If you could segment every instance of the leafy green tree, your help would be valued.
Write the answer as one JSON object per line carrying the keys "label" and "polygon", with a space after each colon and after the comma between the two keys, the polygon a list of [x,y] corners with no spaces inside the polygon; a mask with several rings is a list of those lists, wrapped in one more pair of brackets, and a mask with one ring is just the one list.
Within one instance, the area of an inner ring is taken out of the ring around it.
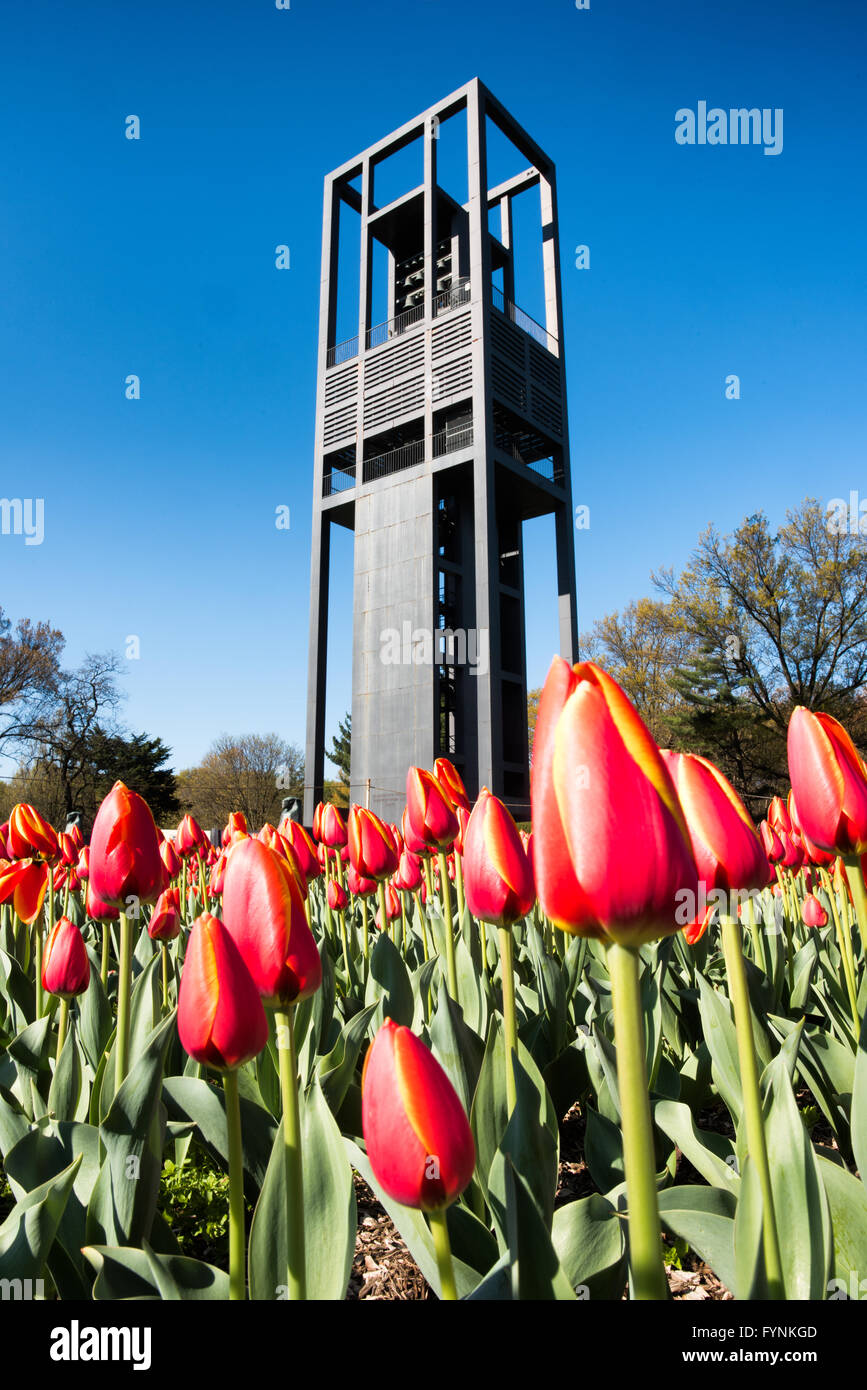
{"label": "leafy green tree", "polygon": [[343,790],[348,800],[350,785],[351,753],[351,712],[348,712],[339,724],[338,735],[333,738],[331,749],[326,750],[326,757],[339,769],[339,785]]}

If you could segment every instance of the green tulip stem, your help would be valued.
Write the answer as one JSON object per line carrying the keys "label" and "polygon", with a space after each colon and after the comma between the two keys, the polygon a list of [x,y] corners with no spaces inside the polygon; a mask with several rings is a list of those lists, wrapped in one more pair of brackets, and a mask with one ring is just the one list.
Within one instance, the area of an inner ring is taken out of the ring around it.
{"label": "green tulip stem", "polygon": [[59,1064],[60,1059],[66,1036],[69,1013],[69,1004],[67,998],[61,998],[58,1017],[58,1032],[56,1056],[56,1064]]}
{"label": "green tulip stem", "polygon": [[132,928],[127,914],[121,910],[119,917],[120,945],[118,978],[116,1056],[115,1089],[119,1089],[127,1073],[129,1052],[131,970],[132,944]]}
{"label": "green tulip stem", "polygon": [[348,979],[351,984],[351,970],[349,957],[345,911],[342,908],[338,913],[338,917],[340,928],[343,957]]}
{"label": "green tulip stem", "polygon": [[363,944],[363,954],[365,961],[369,961],[369,938],[368,911],[367,900],[366,896],[362,896],[361,901],[362,922]]}
{"label": "green tulip stem", "polygon": [[246,1294],[243,1159],[240,1104],[237,1073],[234,1069],[223,1072],[228,1138],[229,1178],[229,1260],[230,1300],[244,1300]]}
{"label": "green tulip stem", "polygon": [[447,1209],[443,1208],[429,1213],[440,1281],[440,1297],[442,1301],[457,1301],[457,1294],[446,1213]]}
{"label": "green tulip stem", "polygon": [[433,877],[432,872],[430,855],[423,855],[423,865],[425,877],[427,894],[427,903],[429,907],[433,903],[434,895]]}
{"label": "green tulip stem", "polygon": [[181,856],[181,889],[180,893],[181,915],[181,919],[182,923],[186,924],[188,916],[187,881],[187,861],[185,856]]}
{"label": "green tulip stem", "polygon": [[748,896],[745,905],[745,913],[753,943],[755,962],[764,975],[768,975],[768,967],[765,953],[763,936],[756,919],[753,900],[752,896]]}
{"label": "green tulip stem", "polygon": [[458,1003],[458,994],[454,936],[449,875],[445,851],[441,849],[438,854],[441,884],[441,892],[446,928],[445,932],[448,984],[448,991],[452,999]]}
{"label": "green tulip stem", "polygon": [[162,1007],[164,1012],[168,1012],[168,950],[166,942],[161,942],[161,949],[162,990]]}
{"label": "green tulip stem", "polygon": [[[867,940],[867,894],[859,858],[845,862],[846,873],[852,894],[862,947]],[[846,930],[843,935],[851,977],[851,987],[857,1001],[857,993],[855,985],[855,963],[848,914],[846,915]],[[853,1020],[856,1024],[856,1030],[860,1035],[860,1023],[856,1001]]]}
{"label": "green tulip stem", "polygon": [[844,906],[842,917],[838,909],[837,897],[827,869],[820,865],[819,873],[830,903],[849,1001],[856,1043],[860,1033],[860,1026],[854,972],[854,965],[848,919]]}
{"label": "green tulip stem", "polygon": [[283,1112],[283,1127],[287,1197],[288,1290],[290,1301],[306,1300],[306,1267],[302,1152],[293,1008],[290,1004],[286,1009],[277,1010],[275,1015]]}
{"label": "green tulip stem", "polygon": [[465,905],[465,897],[462,867],[462,855],[455,850],[454,861],[455,859],[455,882],[457,897],[459,923],[462,922]]}
{"label": "green tulip stem", "polygon": [[501,960],[503,1012],[505,1031],[507,1111],[510,1117],[516,1103],[516,1088],[513,1059],[518,1054],[518,1039],[515,1004],[513,942],[511,930],[501,926],[498,930]]}
{"label": "green tulip stem", "polygon": [[758,1066],[752,1024],[752,1018],[739,923],[733,918],[723,915],[721,922],[724,953],[736,1028],[740,1076],[748,1154],[757,1170],[762,1194],[764,1253],[768,1299],[784,1299],[785,1295],[766,1141]]}
{"label": "green tulip stem", "polygon": [[645,1055],[644,1031],[639,981],[639,949],[610,942],[607,955],[613,1002],[618,1086],[619,1090],[628,1213],[629,1257],[632,1297],[637,1300],[667,1300],[669,1291],[663,1262],[661,1228],[658,1207],[654,1146]]}
{"label": "green tulip stem", "polygon": [[381,929],[383,933],[388,934],[388,921],[386,899],[386,888],[384,878],[377,881],[377,891],[381,920]]}
{"label": "green tulip stem", "polygon": [[102,945],[100,975],[101,983],[104,990],[107,984],[110,950],[109,952],[111,935],[110,924],[108,920],[102,921]]}
{"label": "green tulip stem", "polygon": [[43,938],[41,921],[37,919],[33,925],[34,937],[34,958],[36,989],[35,1007],[37,1020],[43,1016],[44,1008],[44,997],[42,979]]}

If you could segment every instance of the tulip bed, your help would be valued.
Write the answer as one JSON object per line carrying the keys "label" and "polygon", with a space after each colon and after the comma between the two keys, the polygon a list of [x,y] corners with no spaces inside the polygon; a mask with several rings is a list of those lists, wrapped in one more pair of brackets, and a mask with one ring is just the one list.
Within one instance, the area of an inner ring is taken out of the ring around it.
{"label": "tulip bed", "polygon": [[[216,848],[188,816],[171,842],[161,838],[143,801],[119,783],[101,807],[88,847],[76,833],[58,835],[31,806],[17,806],[0,833],[7,852],[0,866],[0,1150],[8,1191],[0,1238],[0,1279],[41,1279],[58,1299],[344,1299],[357,1244],[357,1178],[376,1195],[435,1295],[448,1299],[665,1299],[662,1240],[694,1253],[737,1299],[857,1297],[867,1256],[867,1035],[860,1024],[865,1008],[867,771],[842,727],[826,716],[796,710],[790,729],[791,796],[773,801],[759,834],[730,785],[705,759],[660,753],[624,695],[597,666],[553,664],[537,723],[529,837],[487,791],[471,806],[454,767],[409,771],[403,824],[391,828],[363,808],[318,807],[312,836],[292,822],[251,832],[233,816]],[[578,1199],[557,1198],[561,1119],[578,1106],[591,1191]],[[182,1191],[195,1229],[229,1230],[227,1262],[185,1254],[171,1228]],[[189,1195],[199,1172],[208,1200]]]}

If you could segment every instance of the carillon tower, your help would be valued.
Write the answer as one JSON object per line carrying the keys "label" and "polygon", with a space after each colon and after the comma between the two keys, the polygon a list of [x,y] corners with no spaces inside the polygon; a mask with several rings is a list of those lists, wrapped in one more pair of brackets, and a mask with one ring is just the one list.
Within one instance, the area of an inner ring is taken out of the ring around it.
{"label": "carillon tower", "polygon": [[[529,803],[522,521],[545,514],[554,515],[561,655],[572,662],[577,653],[574,547],[554,165],[477,78],[332,172],[325,180],[312,549],[305,822],[309,824],[323,785],[329,565],[332,526],[354,533],[351,797],[363,803],[369,778],[371,807],[389,821],[401,813],[408,765],[431,767],[439,755],[453,760],[473,796],[485,784],[521,817]],[[533,189],[539,214],[537,245],[516,252],[540,257],[544,287],[543,324],[516,305],[513,200]],[[450,120],[466,135],[466,203],[458,203],[437,180],[438,154]],[[495,187],[489,182],[487,146],[493,127],[509,140],[526,168]],[[386,162],[410,146],[417,150],[420,181],[396,198],[386,188]],[[344,298],[352,315],[348,337]]]}

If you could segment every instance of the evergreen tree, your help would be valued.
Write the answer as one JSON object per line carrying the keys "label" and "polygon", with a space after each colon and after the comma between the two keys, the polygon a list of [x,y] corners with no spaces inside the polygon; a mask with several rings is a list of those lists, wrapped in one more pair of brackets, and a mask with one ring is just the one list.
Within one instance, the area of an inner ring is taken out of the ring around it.
{"label": "evergreen tree", "polygon": [[345,718],[340,722],[338,734],[332,740],[332,746],[330,750],[326,750],[326,756],[339,769],[339,783],[348,796],[350,784],[351,749],[351,712],[347,712]]}

